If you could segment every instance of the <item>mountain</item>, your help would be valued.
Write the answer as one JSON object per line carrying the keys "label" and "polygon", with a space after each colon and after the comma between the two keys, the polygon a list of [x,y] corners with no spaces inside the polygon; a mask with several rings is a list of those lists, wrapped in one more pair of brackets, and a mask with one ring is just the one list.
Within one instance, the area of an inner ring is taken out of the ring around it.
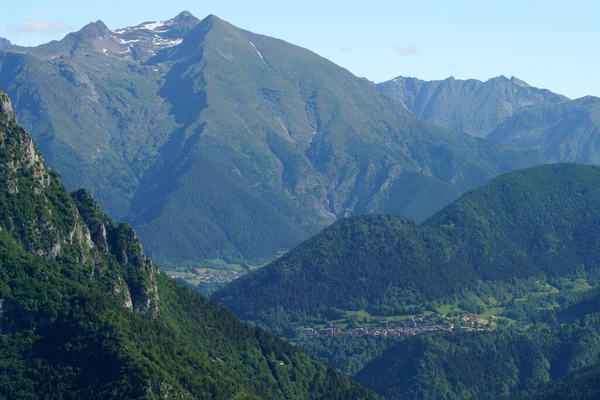
{"label": "mountain", "polygon": [[559,95],[546,90],[532,87],[516,77],[508,78],[501,76],[483,82],[475,79],[463,80],[457,80],[452,77],[439,81],[425,81],[414,78],[398,77],[392,80],[378,84],[378,89],[400,103],[416,116],[422,119],[433,122],[443,127],[461,131],[477,137],[485,137],[515,113],[533,106],[559,104],[568,100],[565,96]]}
{"label": "mountain", "polygon": [[12,43],[8,40],[0,37],[0,51],[6,51],[12,47]]}
{"label": "mountain", "polygon": [[67,188],[87,187],[112,217],[132,223],[149,254],[166,267],[196,266],[212,259],[259,264],[292,247],[338,219],[359,213],[386,212],[424,219],[468,190],[503,172],[544,162],[536,151],[517,151],[420,121],[367,82],[311,52],[279,40],[244,31],[212,15],[199,22],[187,12],[172,20],[111,31],[100,20],[60,40],[34,48],[16,47],[0,55],[0,83],[14,99],[19,120],[34,133],[36,142],[51,166],[63,174]]}
{"label": "mountain", "polygon": [[410,309],[417,307],[435,310],[441,304],[464,301],[469,291],[476,291],[482,282],[488,282],[480,297],[486,298],[494,284],[505,291],[520,279],[543,279],[547,277],[564,277],[599,270],[597,246],[600,235],[600,168],[575,164],[555,164],[535,167],[505,174],[466,194],[421,224],[392,215],[366,215],[342,220],[302,244],[271,264],[236,281],[214,294],[212,298],[226,305],[242,318],[266,321],[283,310],[288,313],[316,315],[330,309],[359,311],[366,310],[375,315],[399,315],[414,314]]}
{"label": "mountain", "polygon": [[168,279],[144,253],[135,233],[128,224],[116,224],[105,215],[88,192],[80,190],[70,194],[64,187],[58,174],[47,167],[26,131],[18,126],[6,93],[0,92],[0,255],[0,398],[75,398],[98,399],[114,398],[241,399],[374,399],[378,397],[332,368],[314,361],[306,354],[262,331],[242,324],[233,314],[187,288]]}
{"label": "mountain", "polygon": [[534,148],[542,152],[548,160],[576,162],[592,164],[600,164],[600,98],[589,96],[559,104],[540,107],[529,107],[515,113],[501,124],[488,135],[488,139],[502,142],[510,146],[521,148]]}
{"label": "mountain", "polygon": [[161,51],[180,44],[185,36],[199,24],[200,20],[185,10],[174,18],[166,21],[156,22],[146,22],[139,25],[118,30],[112,31],[100,20],[90,23],[77,32],[68,34],[65,38],[59,41],[54,41],[35,47],[27,47],[15,46],[11,48],[11,52],[32,55],[39,59],[46,61],[58,59],[67,59],[74,61],[70,56],[78,55],[86,57],[92,57],[96,54],[122,59],[130,59],[140,62],[146,61]]}
{"label": "mountain", "polygon": [[129,207],[129,202],[150,155],[156,151],[155,144],[165,140],[177,126],[163,100],[156,95],[162,74],[158,69],[143,67],[140,63],[160,51],[181,42],[183,36],[200,21],[185,12],[173,20],[163,22],[161,26],[147,24],[125,29],[119,34],[110,31],[102,21],[91,23],[78,32],[69,34],[63,39],[33,48],[13,47],[8,53],[0,54],[0,86],[6,90],[13,100],[20,122],[34,134],[36,142],[50,165],[61,172],[68,188],[90,188],[103,207],[116,219],[122,219]]}

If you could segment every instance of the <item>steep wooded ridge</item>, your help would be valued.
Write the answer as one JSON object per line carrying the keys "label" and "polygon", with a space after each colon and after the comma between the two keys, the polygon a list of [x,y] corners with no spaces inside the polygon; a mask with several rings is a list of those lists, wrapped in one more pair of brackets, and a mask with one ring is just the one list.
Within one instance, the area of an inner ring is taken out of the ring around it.
{"label": "steep wooded ridge", "polygon": [[[149,254],[162,264],[181,265],[215,258],[256,263],[273,257],[278,250],[291,248],[339,218],[366,212],[396,213],[423,220],[466,191],[503,172],[542,162],[537,152],[520,152],[420,121],[362,79],[311,52],[285,42],[239,29],[212,15],[200,21],[187,12],[174,19],[111,31],[100,20],[59,41],[33,48],[12,47],[0,55],[0,83],[14,99],[19,120],[34,133],[36,142],[51,166],[62,173],[69,188],[87,187],[112,217],[132,223]],[[422,196],[433,191],[437,196]]]}
{"label": "steep wooded ridge", "polygon": [[414,78],[399,77],[387,82],[379,84],[377,88],[397,101],[418,117],[447,128],[459,130],[475,136],[501,142],[515,148],[531,148],[539,150],[550,162],[574,162],[596,164],[600,162],[600,99],[589,96],[573,100],[546,90],[533,87],[515,77],[509,78],[501,76],[484,82],[472,79],[468,80],[458,80],[451,78],[441,81],[424,81]]}
{"label": "steep wooded ridge", "polygon": [[244,325],[230,312],[164,276],[144,254],[135,233],[128,224],[115,225],[102,211],[87,191],[67,192],[58,175],[47,167],[26,131],[18,126],[6,94],[0,93],[0,398],[66,398],[104,399],[108,398],[245,399],[369,399],[378,397],[332,368],[316,362],[304,353],[260,330]]}
{"label": "steep wooded ridge", "polygon": [[475,399],[595,399],[600,393],[598,378],[600,326],[600,316],[596,312],[573,324],[551,328],[547,325],[535,326],[528,330],[513,330],[420,336],[409,338],[385,351],[383,355],[370,363],[355,376],[358,380],[375,389],[389,400],[421,398]]}
{"label": "steep wooded ridge", "polygon": [[600,238],[600,168],[575,164],[556,164],[535,167],[505,174],[468,193],[421,224],[392,215],[368,215],[342,220],[299,246],[278,260],[214,293],[213,298],[226,305],[243,318],[256,319],[278,309],[311,313],[328,308],[347,310],[360,310],[370,306],[383,307],[392,299],[401,306],[421,305],[427,302],[453,299],[462,291],[474,289],[479,281],[507,281],[521,278],[567,276],[580,272],[593,271],[600,267],[597,248]]}

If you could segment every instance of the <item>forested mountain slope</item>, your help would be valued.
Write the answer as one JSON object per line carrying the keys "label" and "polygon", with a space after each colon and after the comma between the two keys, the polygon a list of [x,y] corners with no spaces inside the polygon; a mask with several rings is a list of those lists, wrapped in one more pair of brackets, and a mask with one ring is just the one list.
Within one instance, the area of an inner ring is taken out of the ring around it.
{"label": "forested mountain slope", "polygon": [[452,301],[465,290],[473,290],[480,281],[503,282],[524,278],[566,276],[599,268],[598,243],[600,239],[600,168],[575,164],[556,164],[536,167],[505,174],[466,194],[432,217],[419,224],[399,217],[387,215],[366,215],[343,220],[310,239],[273,263],[232,283],[214,294],[213,298],[226,305],[243,318],[255,319],[280,309],[311,314],[329,307],[345,310],[359,310],[367,308],[398,308],[438,301]]}
{"label": "forested mountain slope", "polygon": [[[169,266],[194,265],[216,258],[256,264],[272,258],[280,249],[289,249],[339,218],[366,212],[388,212],[423,220],[463,193],[498,174],[544,161],[537,152],[508,150],[498,143],[492,143],[422,122],[366,82],[306,49],[240,29],[212,15],[200,21],[185,12],[172,20],[111,31],[100,20],[60,40],[34,48],[12,47],[0,54],[0,83],[14,99],[19,120],[30,129],[48,162],[65,176],[67,187],[87,187],[112,217],[132,223],[150,255]],[[437,196],[422,196],[433,191]]]}
{"label": "forested mountain slope", "polygon": [[600,317],[596,312],[573,324],[559,327],[551,327],[542,324],[526,330],[511,329],[505,330],[418,336],[409,338],[386,350],[383,355],[367,365],[355,376],[360,382],[375,389],[387,399],[392,400],[420,398],[475,399],[592,399],[598,396],[598,363],[600,359]]}
{"label": "forested mountain slope", "polygon": [[144,254],[134,231],[128,224],[117,225],[105,215],[87,191],[67,192],[58,174],[47,167],[26,131],[18,126],[6,94],[0,93],[0,398],[74,398],[97,399],[115,398],[238,399],[369,399],[378,397],[332,368],[314,361],[307,355],[265,332],[243,324],[230,312],[167,278]]}

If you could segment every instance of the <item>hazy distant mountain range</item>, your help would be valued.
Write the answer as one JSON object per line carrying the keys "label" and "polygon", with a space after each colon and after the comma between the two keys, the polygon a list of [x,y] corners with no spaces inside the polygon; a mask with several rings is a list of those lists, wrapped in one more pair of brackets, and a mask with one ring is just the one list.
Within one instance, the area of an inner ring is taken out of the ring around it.
{"label": "hazy distant mountain range", "polygon": [[377,88],[405,106],[408,110],[421,119],[433,122],[441,126],[465,132],[478,137],[485,137],[512,115],[522,109],[531,106],[560,103],[568,100],[567,97],[553,93],[548,90],[535,88],[515,77],[509,79],[503,76],[483,82],[475,79],[463,80],[457,80],[452,77],[441,81],[425,81],[414,78],[399,77],[389,81],[378,84]]}
{"label": "hazy distant mountain range", "polygon": [[515,147],[540,149],[548,160],[555,161],[572,161],[594,164],[600,163],[600,98],[588,96],[578,99],[550,106],[525,108],[513,115],[489,134],[488,139],[496,140]]}
{"label": "hazy distant mountain range", "polygon": [[533,87],[515,77],[509,78],[501,76],[484,82],[472,79],[468,80],[458,80],[451,78],[441,81],[424,81],[414,78],[399,77],[377,85],[378,89],[402,104],[407,109],[419,118],[430,121],[447,128],[459,130],[478,137],[482,137],[501,142],[512,147],[537,149],[550,161],[565,161],[587,163],[600,163],[600,124],[600,98],[589,97],[573,100],[546,90]]}
{"label": "hazy distant mountain range", "polygon": [[149,253],[163,265],[180,265],[216,258],[257,263],[272,257],[278,250],[290,248],[340,217],[367,212],[391,212],[422,220],[466,191],[502,172],[542,162],[537,152],[508,150],[503,146],[421,121],[365,81],[309,51],[279,40],[244,31],[212,15],[201,21],[186,12],[170,20],[111,31],[100,20],[63,39],[33,48],[13,47],[0,54],[0,85],[12,96],[20,122],[29,129],[49,164],[61,172],[68,187],[88,187],[113,217],[133,223]]}

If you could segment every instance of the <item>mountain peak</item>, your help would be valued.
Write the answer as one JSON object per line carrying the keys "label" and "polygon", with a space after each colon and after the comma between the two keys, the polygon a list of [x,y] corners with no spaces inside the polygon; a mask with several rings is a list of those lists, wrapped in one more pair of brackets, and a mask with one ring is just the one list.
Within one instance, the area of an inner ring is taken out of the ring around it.
{"label": "mountain peak", "polygon": [[217,23],[221,23],[226,22],[214,14],[210,14],[201,21],[204,22]]}
{"label": "mountain peak", "polygon": [[79,31],[82,32],[93,32],[104,33],[105,31],[109,31],[108,27],[105,25],[103,21],[99,20],[95,21],[97,22],[92,22],[85,26]]}
{"label": "mountain peak", "polygon": [[527,88],[532,87],[529,84],[522,80],[514,76],[513,75],[510,79],[511,82],[518,86],[525,87]]}
{"label": "mountain peak", "polygon": [[502,124],[516,112],[526,106],[556,104],[561,103],[567,99],[563,96],[553,93],[549,90],[532,87],[517,77],[506,78],[503,74],[484,81],[477,79],[455,79],[451,77],[441,81],[437,80],[432,81],[410,80],[413,78],[399,78],[378,84],[378,89],[392,98],[418,117],[444,127],[468,133],[474,136],[485,137]]}
{"label": "mountain peak", "polygon": [[[216,16],[212,14],[210,14],[194,26],[183,42],[182,47],[183,47],[179,54],[182,52],[190,52],[190,54],[195,53],[197,48],[204,39],[208,32],[217,27],[223,27],[227,25],[227,23]],[[167,56],[169,57],[173,54],[169,54]]]}
{"label": "mountain peak", "polygon": [[188,11],[186,11],[184,10],[173,19],[178,20],[189,18],[195,18],[195,16],[191,13]]}
{"label": "mountain peak", "polygon": [[502,75],[495,77],[489,79],[488,82],[509,82],[509,80],[506,76]]}
{"label": "mountain peak", "polygon": [[11,48],[12,47],[12,43],[8,40],[0,37],[0,51],[5,51]]}
{"label": "mountain peak", "polygon": [[79,31],[75,34],[80,38],[85,38],[94,39],[99,37],[103,37],[107,35],[110,35],[110,31],[103,21],[99,20],[95,22],[92,22],[85,26]]}

